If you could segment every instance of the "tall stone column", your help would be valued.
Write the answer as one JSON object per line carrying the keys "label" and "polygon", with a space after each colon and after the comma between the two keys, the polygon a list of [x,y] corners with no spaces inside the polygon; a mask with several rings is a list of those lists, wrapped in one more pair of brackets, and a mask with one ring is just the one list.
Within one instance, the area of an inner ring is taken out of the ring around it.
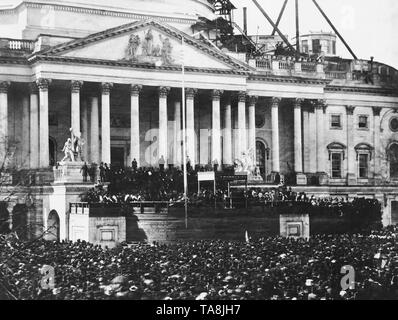
{"label": "tall stone column", "polygon": [[181,166],[182,162],[182,152],[181,148],[182,136],[181,115],[181,104],[179,101],[174,103],[174,117],[175,121],[174,132],[174,165],[178,167]]}
{"label": "tall stone column", "polygon": [[382,169],[381,168],[381,159],[382,155],[380,139],[381,131],[381,120],[380,115],[382,108],[380,107],[373,107],[374,123],[374,158],[373,156],[374,162],[374,178],[375,184],[379,184],[381,181],[382,176],[381,173]]}
{"label": "tall stone column", "polygon": [[225,125],[223,141],[224,142],[223,147],[223,161],[224,165],[231,165],[233,164],[232,153],[232,113],[231,100],[229,96],[228,98],[225,106],[224,119],[224,123]]}
{"label": "tall stone column", "polygon": [[39,138],[39,127],[40,129],[39,120],[39,101],[38,88],[36,83],[31,83],[30,86],[30,168],[35,169],[39,168],[39,153],[40,153],[39,149],[40,145]]}
{"label": "tall stone column", "polygon": [[168,160],[168,119],[167,98],[171,88],[168,87],[159,87],[159,123],[158,146],[158,151],[159,149],[158,160],[162,157],[164,158],[166,165],[169,161]]}
{"label": "tall stone column", "polygon": [[99,101],[98,97],[90,97],[89,101],[91,110],[90,119],[90,152],[91,162],[98,164],[100,163],[100,156],[99,133]]}
{"label": "tall stone column", "polygon": [[246,152],[247,150],[247,138],[246,117],[246,92],[239,92],[238,97],[238,135],[239,145],[237,158],[240,159],[242,158],[242,154]]}
{"label": "tall stone column", "polygon": [[221,140],[221,115],[220,102],[221,96],[224,92],[221,90],[213,90],[212,95],[212,139],[212,159],[213,163],[217,162],[219,166],[218,167],[220,171],[222,168],[221,164],[222,164]]}
{"label": "tall stone column", "polygon": [[319,180],[319,184],[322,185],[327,184],[326,163],[326,156],[325,158],[326,147],[324,139],[325,126],[324,115],[324,111],[326,107],[326,103],[322,100],[318,100],[315,105],[316,125],[316,145],[317,173]]}
{"label": "tall stone column", "polygon": [[51,80],[41,78],[37,80],[37,85],[39,88],[39,115],[40,127],[39,142],[40,146],[39,150],[40,168],[45,168],[49,167],[49,112],[48,95],[49,87]]}
{"label": "tall stone column", "polygon": [[347,116],[347,185],[357,185],[356,163],[357,164],[356,160],[356,156],[354,148],[354,121],[353,117],[354,115],[355,107],[351,106],[346,106]]}
{"label": "tall stone column", "polygon": [[111,162],[111,147],[110,124],[110,95],[113,84],[111,83],[102,83],[101,87],[102,91],[102,104],[101,108],[102,120],[102,127],[101,125],[102,132],[101,136],[102,140],[102,162],[103,162],[109,165]]}
{"label": "tall stone column", "polygon": [[142,89],[142,85],[131,85],[130,91],[131,103],[131,129],[130,150],[130,154],[129,165],[131,165],[132,161],[135,159],[139,168],[141,166],[140,157],[140,115],[139,96]]}
{"label": "tall stone column", "polygon": [[30,119],[29,115],[30,109],[29,104],[30,106],[29,96],[27,95],[23,97],[22,102],[22,162],[21,164],[23,168],[29,168],[30,166]]}
{"label": "tall stone column", "polygon": [[88,162],[88,143],[87,145],[88,137],[88,110],[87,101],[83,101],[82,104],[82,108],[81,113],[82,117],[81,121],[82,129],[82,137],[86,143],[83,147],[83,153],[84,161],[87,162]]}
{"label": "tall stone column", "polygon": [[1,168],[6,161],[7,150],[8,146],[8,91],[10,86],[10,82],[2,81],[4,82],[0,82],[0,166]]}
{"label": "tall stone column", "polygon": [[[196,163],[196,151],[197,149],[195,135],[194,110],[194,98],[197,93],[197,89],[190,88],[186,90],[186,121],[187,133],[186,131],[187,137],[187,156],[189,157],[192,167],[195,167]],[[187,159],[184,159],[184,164],[185,164]]]}
{"label": "tall stone column", "polygon": [[256,108],[256,104],[258,100],[258,96],[250,96],[249,99],[249,119],[248,123],[249,127],[248,134],[249,132],[248,143],[248,149],[253,151],[253,158],[252,160],[253,164],[256,164],[256,127],[255,120]]}
{"label": "tall stone column", "polygon": [[272,172],[275,174],[280,172],[280,156],[279,133],[279,107],[281,100],[280,98],[273,98],[272,101],[271,111],[272,133]]}
{"label": "tall stone column", "polygon": [[294,102],[294,140],[295,160],[295,164],[296,180],[298,185],[306,185],[307,181],[306,177],[303,173],[303,155],[302,150],[303,146],[302,127],[302,106],[303,99],[296,99]]}
{"label": "tall stone column", "polygon": [[82,81],[71,81],[71,129],[72,127],[74,133],[77,134],[81,133],[80,118],[80,93],[83,83]]}

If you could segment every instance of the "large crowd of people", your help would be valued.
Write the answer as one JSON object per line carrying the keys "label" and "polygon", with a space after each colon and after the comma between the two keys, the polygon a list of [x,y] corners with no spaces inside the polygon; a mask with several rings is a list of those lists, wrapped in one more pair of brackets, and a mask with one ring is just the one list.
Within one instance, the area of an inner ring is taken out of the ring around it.
{"label": "large crowd of people", "polygon": [[[285,239],[278,237],[260,239],[243,242],[206,241],[176,243],[172,245],[145,245],[121,246],[111,250],[83,242],[47,242],[40,240],[28,243],[4,237],[0,238],[0,285],[9,298],[20,299],[122,299],[143,300],[150,299],[173,300],[195,299],[212,300],[341,300],[364,299],[398,299],[398,228],[391,227],[366,234],[313,236],[310,240]],[[46,265],[53,267],[55,272],[55,283],[53,288],[46,288],[41,285],[43,276],[39,271]],[[346,287],[341,286],[343,275],[341,271],[343,266],[352,266],[356,278]]]}

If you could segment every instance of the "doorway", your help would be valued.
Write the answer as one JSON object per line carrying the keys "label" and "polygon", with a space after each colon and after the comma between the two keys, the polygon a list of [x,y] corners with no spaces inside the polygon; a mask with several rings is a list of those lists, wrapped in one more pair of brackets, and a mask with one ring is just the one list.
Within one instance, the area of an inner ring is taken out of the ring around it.
{"label": "doorway", "polygon": [[398,224],[398,201],[392,201],[391,204],[391,224],[394,225]]}
{"label": "doorway", "polygon": [[121,147],[112,147],[111,150],[111,163],[113,167],[125,168],[125,148]]}

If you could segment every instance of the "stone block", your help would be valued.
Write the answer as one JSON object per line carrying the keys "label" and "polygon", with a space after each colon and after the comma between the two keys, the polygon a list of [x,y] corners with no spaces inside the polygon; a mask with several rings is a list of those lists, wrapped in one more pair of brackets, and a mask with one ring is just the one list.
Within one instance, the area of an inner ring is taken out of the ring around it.
{"label": "stone block", "polygon": [[296,183],[297,185],[301,185],[303,186],[307,185],[307,176],[305,174],[299,173],[296,176]]}

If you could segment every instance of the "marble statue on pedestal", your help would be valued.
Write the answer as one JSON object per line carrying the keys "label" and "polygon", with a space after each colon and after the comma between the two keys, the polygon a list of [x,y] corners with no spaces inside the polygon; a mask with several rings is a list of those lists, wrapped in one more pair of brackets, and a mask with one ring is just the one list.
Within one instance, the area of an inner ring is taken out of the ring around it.
{"label": "marble statue on pedestal", "polygon": [[248,151],[242,153],[242,155],[240,159],[236,159],[235,162],[235,173],[239,175],[240,174],[247,174],[248,178],[248,180],[254,181],[263,180],[258,169],[255,164],[255,153],[253,149],[249,149]]}

